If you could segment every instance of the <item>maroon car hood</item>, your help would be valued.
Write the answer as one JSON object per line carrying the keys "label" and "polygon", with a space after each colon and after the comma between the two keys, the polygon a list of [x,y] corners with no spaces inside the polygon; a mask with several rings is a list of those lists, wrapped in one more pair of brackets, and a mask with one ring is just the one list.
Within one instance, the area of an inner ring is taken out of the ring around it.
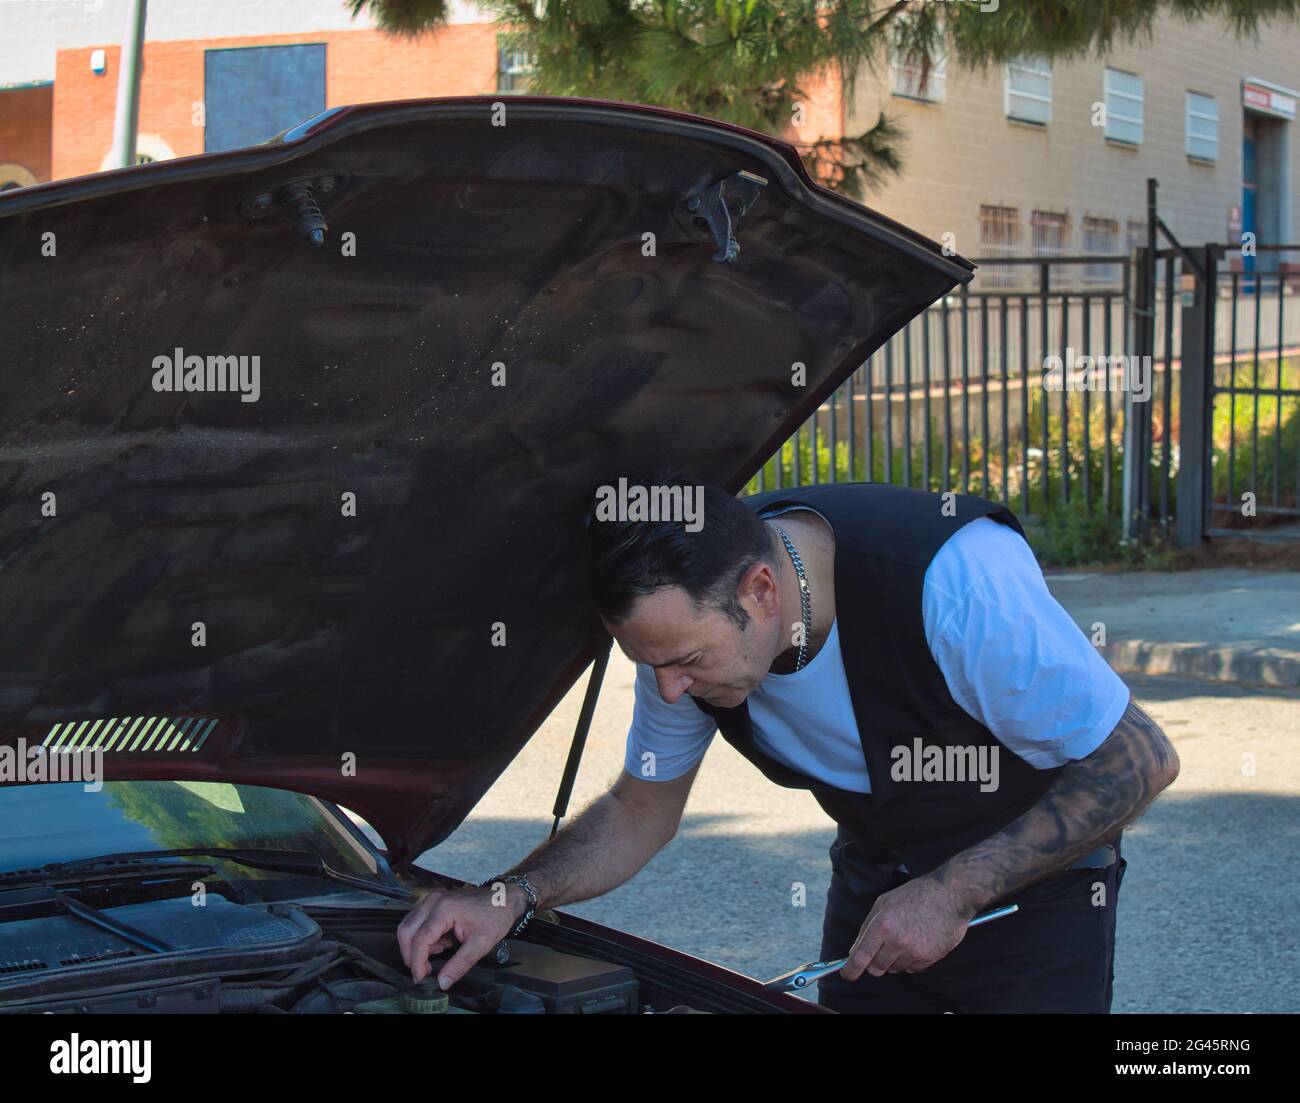
{"label": "maroon car hood", "polygon": [[[893,222],[811,184],[791,147],[752,132],[670,112],[610,103],[510,97],[503,126],[490,97],[376,105],[333,111],[268,145],[27,188],[0,197],[0,487],[0,740],[103,750],[107,778],[227,779],[307,791],[353,808],[378,828],[400,863],[454,830],[590,662],[602,638],[579,573],[580,520],[598,486],[668,461],[736,491],[854,368],[925,306],[970,276],[970,265]],[[158,358],[215,357],[257,357],[258,391],[167,390]],[[729,198],[739,255],[726,261],[717,208],[717,185]],[[795,362],[805,364],[806,386],[790,385]]]}

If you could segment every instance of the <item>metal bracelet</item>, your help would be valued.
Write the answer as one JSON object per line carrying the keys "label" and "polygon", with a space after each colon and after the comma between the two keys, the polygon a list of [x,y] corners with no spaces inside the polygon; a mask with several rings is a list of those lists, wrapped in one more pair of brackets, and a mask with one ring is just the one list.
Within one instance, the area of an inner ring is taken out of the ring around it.
{"label": "metal bracelet", "polygon": [[519,935],[536,912],[539,902],[539,898],[535,891],[529,883],[525,875],[502,875],[488,879],[478,887],[491,887],[498,883],[507,884],[518,884],[526,894],[527,902],[527,907],[523,915],[511,932],[511,937]]}

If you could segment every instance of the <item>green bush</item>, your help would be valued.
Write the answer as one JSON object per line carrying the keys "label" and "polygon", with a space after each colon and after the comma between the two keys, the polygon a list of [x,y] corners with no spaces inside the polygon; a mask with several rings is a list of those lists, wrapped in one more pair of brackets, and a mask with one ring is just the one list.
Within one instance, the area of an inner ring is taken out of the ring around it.
{"label": "green bush", "polygon": [[[1239,503],[1242,491],[1254,491],[1261,502],[1272,502],[1275,490],[1281,506],[1297,505],[1297,481],[1300,464],[1300,398],[1293,395],[1235,395],[1219,393],[1215,397],[1211,425],[1213,447],[1212,462],[1213,495],[1215,500]],[[1283,364],[1283,389],[1297,389],[1300,385],[1300,362],[1290,359]],[[1233,379],[1235,387],[1253,387],[1256,375],[1254,364],[1238,364]],[[1258,485],[1251,486],[1251,456],[1257,415],[1259,436],[1257,459]],[[1259,372],[1260,389],[1277,385],[1277,371],[1262,363]],[[1229,487],[1229,444],[1235,439],[1235,458],[1232,483]],[[1279,463],[1280,483],[1274,482],[1275,449],[1280,455]],[[1218,386],[1227,386],[1226,378]]]}
{"label": "green bush", "polygon": [[1138,569],[1169,569],[1172,565],[1173,550],[1168,537],[1155,527],[1145,540],[1126,542],[1121,537],[1122,529],[1118,512],[1086,511],[1081,500],[1073,500],[1065,509],[1047,520],[1025,524],[1026,536],[1040,563],[1046,567],[1086,567],[1119,566]]}

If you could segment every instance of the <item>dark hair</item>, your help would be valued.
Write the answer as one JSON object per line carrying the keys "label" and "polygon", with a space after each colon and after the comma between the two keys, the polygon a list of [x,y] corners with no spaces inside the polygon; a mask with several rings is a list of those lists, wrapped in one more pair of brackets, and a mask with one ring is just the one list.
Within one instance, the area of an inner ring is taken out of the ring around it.
{"label": "dark hair", "polygon": [[628,486],[702,486],[703,526],[697,531],[688,531],[683,520],[598,520],[593,506],[586,516],[585,568],[589,593],[598,612],[615,625],[629,616],[635,599],[666,586],[680,587],[698,609],[717,608],[743,630],[750,619],[737,600],[736,590],[745,572],[758,561],[777,566],[773,546],[767,527],[751,509],[725,490],[678,470],[660,469],[644,480],[628,478]]}

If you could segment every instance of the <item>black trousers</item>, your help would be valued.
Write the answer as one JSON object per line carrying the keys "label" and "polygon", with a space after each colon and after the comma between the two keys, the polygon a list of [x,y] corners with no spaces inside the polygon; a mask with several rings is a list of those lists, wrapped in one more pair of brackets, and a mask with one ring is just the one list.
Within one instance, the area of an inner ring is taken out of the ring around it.
{"label": "black trousers", "polygon": [[[1116,861],[1108,867],[1068,870],[1041,880],[993,904],[1018,903],[1018,913],[971,928],[952,953],[918,973],[863,974],[856,982],[846,982],[837,972],[820,981],[819,1002],[835,1011],[864,1013],[949,1012],[1109,1012],[1112,999],[1113,963],[1118,892],[1126,865],[1115,840]],[[841,831],[831,848],[832,878],[824,921],[821,960],[831,960],[847,956],[877,896],[909,880],[894,859],[871,860]]]}

